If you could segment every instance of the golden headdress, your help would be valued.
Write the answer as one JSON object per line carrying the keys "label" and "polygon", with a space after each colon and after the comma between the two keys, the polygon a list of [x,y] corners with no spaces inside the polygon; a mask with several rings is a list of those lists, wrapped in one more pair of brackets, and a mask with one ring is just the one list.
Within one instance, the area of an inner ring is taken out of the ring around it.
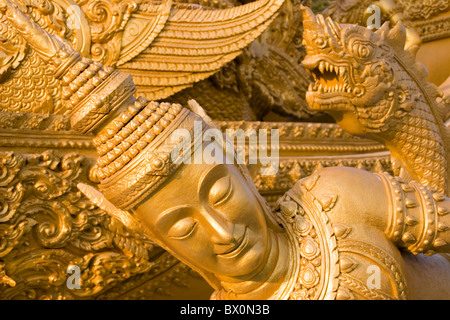
{"label": "golden headdress", "polygon": [[[65,40],[50,34],[28,17],[9,0],[0,0],[0,9],[16,30],[44,62],[55,68],[54,76],[62,82],[62,98],[65,108],[70,116],[71,128],[80,132],[97,134],[94,142],[100,155],[93,175],[100,181],[100,189],[113,204],[125,210],[132,207],[164,181],[163,177],[168,176],[181,162],[170,161],[170,155],[177,142],[167,138],[177,129],[192,130],[196,120],[202,121],[202,117],[188,111],[177,104],[149,102],[144,98],[136,98],[132,95],[137,91],[130,74],[118,72],[111,68],[82,56]],[[210,28],[206,33],[194,33],[194,44],[210,46],[209,35],[213,37],[212,28],[221,34],[220,39],[225,38],[233,48],[233,57],[239,54],[243,48],[259,35],[275,16],[283,0],[259,0],[248,5],[213,12],[211,18],[203,19],[204,10],[197,10],[187,18],[179,12],[169,19],[171,23],[163,28],[162,34],[173,33],[173,25],[177,23],[176,31],[181,26],[191,26],[193,20],[203,25],[207,21]],[[154,42],[152,48],[158,48],[158,42]],[[234,20],[244,24],[233,25]],[[202,126],[207,129],[207,125]]]}
{"label": "golden headdress", "polygon": [[[95,174],[101,182],[99,186],[103,194],[116,206],[126,210],[132,208],[151,193],[160,185],[183,163],[183,159],[189,157],[196,150],[190,146],[200,146],[194,139],[200,139],[202,135],[194,135],[194,126],[197,121],[201,122],[202,131],[208,128],[199,115],[195,114],[178,104],[149,102],[145,104],[145,99],[140,98],[136,101],[111,122],[98,134],[94,140],[99,156],[95,170]],[[183,154],[179,146],[185,142],[179,135],[174,135],[175,131],[180,129],[190,134],[188,154]]]}
{"label": "golden headdress", "polygon": [[0,8],[22,36],[44,60],[55,68],[55,77],[62,80],[62,98],[69,113],[72,128],[80,132],[97,134],[93,141],[99,156],[92,176],[100,182],[99,187],[104,196],[116,207],[126,210],[132,208],[159,186],[183,162],[180,158],[191,156],[191,152],[177,155],[172,159],[173,150],[178,150],[179,140],[170,138],[174,131],[180,129],[191,134],[195,138],[191,142],[197,147],[188,149],[193,152],[200,144],[195,144],[195,139],[200,139],[202,134],[193,135],[194,125],[199,120],[202,124],[202,132],[208,128],[202,117],[183,108],[178,104],[150,102],[141,97],[136,99],[133,94],[137,91],[130,75],[118,72],[91,59],[83,57],[64,40],[48,33],[23,13],[9,0],[0,0]]}

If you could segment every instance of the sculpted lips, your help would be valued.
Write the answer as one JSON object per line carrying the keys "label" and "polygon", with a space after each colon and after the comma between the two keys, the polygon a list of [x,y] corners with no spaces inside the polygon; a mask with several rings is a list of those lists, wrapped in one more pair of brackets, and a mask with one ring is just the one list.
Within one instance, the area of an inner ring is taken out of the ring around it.
{"label": "sculpted lips", "polygon": [[224,252],[217,255],[227,258],[232,258],[236,256],[243,251],[243,249],[247,246],[248,240],[248,234],[247,230],[248,228],[246,227],[241,237],[236,241],[236,245],[230,248]]}

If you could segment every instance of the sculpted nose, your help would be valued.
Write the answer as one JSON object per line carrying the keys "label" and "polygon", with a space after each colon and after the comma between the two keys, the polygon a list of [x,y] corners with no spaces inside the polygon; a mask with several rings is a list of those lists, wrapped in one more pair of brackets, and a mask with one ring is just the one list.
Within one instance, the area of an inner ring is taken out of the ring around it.
{"label": "sculpted nose", "polygon": [[218,255],[224,255],[229,253],[235,250],[242,242],[246,233],[246,226],[239,224],[235,224],[229,221],[223,217],[219,214],[207,216],[206,219],[209,230],[208,231],[211,237],[211,239],[214,248],[214,252]]}
{"label": "sculpted nose", "polygon": [[233,236],[234,227],[232,223],[228,221],[224,218],[219,216],[209,215],[205,217],[209,228],[209,233],[211,234],[211,238],[215,245],[220,246],[234,244],[235,240]]}

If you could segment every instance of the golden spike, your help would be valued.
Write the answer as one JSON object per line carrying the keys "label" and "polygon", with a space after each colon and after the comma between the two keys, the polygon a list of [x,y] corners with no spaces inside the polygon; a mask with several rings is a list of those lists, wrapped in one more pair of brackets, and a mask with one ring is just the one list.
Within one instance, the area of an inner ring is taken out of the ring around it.
{"label": "golden spike", "polygon": [[409,199],[406,199],[405,204],[407,208],[413,208],[417,207],[418,204],[415,202]]}
{"label": "golden spike", "polygon": [[397,51],[403,52],[406,41],[406,30],[403,24],[404,23],[398,22],[388,33],[385,39],[386,39],[391,46],[393,48]]}
{"label": "golden spike", "polygon": [[445,208],[438,206],[437,209],[438,214],[442,216],[447,215],[449,212],[450,214],[450,210],[446,209],[448,208]]}
{"label": "golden spike", "polygon": [[[309,30],[313,32],[318,31],[322,34],[322,29],[318,23],[314,14],[311,10],[311,9],[302,5],[300,5],[303,15],[303,24],[304,30]],[[304,38],[307,33],[305,31]]]}
{"label": "golden spike", "polygon": [[[314,174],[310,176],[307,179],[303,180],[302,185],[304,187],[309,191],[311,191],[315,186],[317,182],[320,177],[320,175],[318,174]],[[319,164],[320,166],[320,163]]]}
{"label": "golden spike", "polygon": [[439,222],[438,225],[438,231],[443,232],[448,231],[450,228],[450,226],[447,224],[443,222]]}
{"label": "golden spike", "polygon": [[434,193],[433,195],[433,199],[438,202],[444,201],[445,200],[445,196],[441,194],[437,193]]}
{"label": "golden spike", "polygon": [[413,46],[407,49],[407,50],[415,61],[417,54],[417,53],[420,47],[421,46],[415,45],[417,46]]}
{"label": "golden spike", "polygon": [[378,35],[384,40],[389,31],[389,27],[390,23],[389,21],[385,21],[382,26],[377,30],[374,32]]}
{"label": "golden spike", "polygon": [[350,233],[352,231],[352,227],[342,223],[334,223],[333,225],[333,229],[336,236],[337,237],[342,239],[347,237]]}
{"label": "golden spike", "polygon": [[340,267],[342,272],[349,273],[355,269],[359,264],[358,262],[357,262],[352,258],[348,256],[341,256],[340,261]]}
{"label": "golden spike", "polygon": [[354,298],[352,294],[351,294],[349,290],[341,286],[337,292],[337,300],[354,300]]}
{"label": "golden spike", "polygon": [[319,200],[320,203],[324,211],[330,211],[335,205],[338,198],[338,196],[336,195],[323,195]]}
{"label": "golden spike", "polygon": [[405,243],[415,243],[417,240],[415,236],[411,233],[409,232],[405,232],[402,237],[402,241]]}
{"label": "golden spike", "polygon": [[445,240],[438,238],[434,240],[433,245],[433,246],[438,247],[444,246],[448,244],[447,243]]}
{"label": "golden spike", "polygon": [[410,226],[412,226],[418,224],[419,221],[414,217],[412,216],[407,215],[405,218],[405,223]]}

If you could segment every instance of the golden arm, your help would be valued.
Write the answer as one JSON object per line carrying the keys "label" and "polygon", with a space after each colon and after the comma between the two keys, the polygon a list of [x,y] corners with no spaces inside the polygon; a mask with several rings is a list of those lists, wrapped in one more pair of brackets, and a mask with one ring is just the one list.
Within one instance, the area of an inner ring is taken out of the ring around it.
{"label": "golden arm", "polygon": [[343,223],[353,226],[354,234],[359,230],[358,240],[377,243],[376,239],[367,238],[364,229],[373,227],[383,233],[387,240],[403,251],[407,251],[416,254],[450,253],[450,198],[438,193],[433,190],[413,181],[406,183],[399,177],[394,177],[387,173],[379,173],[375,174],[367,171],[346,167],[328,167],[305,179],[305,184],[312,184],[308,181],[318,180],[310,190],[317,199],[336,199],[329,211],[330,219],[335,223]]}
{"label": "golden arm", "polygon": [[394,178],[388,174],[378,174],[384,184],[389,204],[389,211],[387,227],[385,232],[389,239],[395,243],[398,247],[415,254],[423,253],[428,255],[436,253],[450,253],[450,198],[438,193],[433,190],[413,181],[408,183],[404,182],[399,177]]}

